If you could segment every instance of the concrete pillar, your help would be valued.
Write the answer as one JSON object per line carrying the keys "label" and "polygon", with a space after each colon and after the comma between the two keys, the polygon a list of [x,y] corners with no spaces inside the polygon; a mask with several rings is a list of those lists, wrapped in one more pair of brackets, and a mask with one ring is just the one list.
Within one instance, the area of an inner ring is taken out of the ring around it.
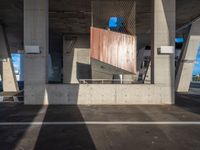
{"label": "concrete pillar", "polygon": [[90,45],[89,41],[90,41],[89,35],[67,35],[63,36],[63,83],[68,84],[75,84],[79,83],[78,79],[89,79],[90,77],[90,68],[89,63],[90,65],[90,59],[89,54],[90,50],[89,49]]}
{"label": "concrete pillar", "polygon": [[147,71],[144,77],[144,83],[147,84],[151,84],[151,62],[150,62],[148,67],[147,70]]}
{"label": "concrete pillar", "polygon": [[76,42],[76,40],[74,39],[69,39],[65,40],[65,35],[63,38],[63,83],[66,84],[71,84],[73,81],[74,79],[77,83],[78,82],[76,78],[76,72],[75,67],[76,67],[74,63],[76,58],[74,58],[76,55],[74,50],[74,46]]}
{"label": "concrete pillar", "polygon": [[0,53],[1,61],[0,70],[1,70],[3,86],[3,91],[6,92],[14,92],[19,91],[18,84],[16,80],[16,75],[15,77],[14,69],[13,65],[9,48],[6,36],[6,34],[2,26],[0,24],[0,49],[1,55]]}
{"label": "concrete pillar", "polygon": [[[0,83],[2,81],[2,62],[0,62]],[[1,59],[1,58],[0,58]],[[1,60],[0,60],[1,61]]]}
{"label": "concrete pillar", "polygon": [[52,61],[51,64],[52,62],[52,68],[51,72],[52,70],[52,75],[49,79],[50,82],[55,83],[61,83],[62,81],[62,76],[61,78],[62,72],[62,54],[58,52],[54,52],[56,53],[51,53],[51,57],[50,57]]}
{"label": "concrete pillar", "polygon": [[145,47],[141,48],[143,49],[139,49],[137,57],[137,70],[140,71],[141,69],[142,64],[144,60],[144,57]]}
{"label": "concrete pillar", "polygon": [[20,81],[24,81],[24,54],[21,54],[20,57]]}
{"label": "concrete pillar", "polygon": [[91,72],[90,63],[90,49],[82,48],[74,48],[74,49],[69,55],[65,53],[64,52],[63,63],[64,61],[63,68],[63,72],[64,74],[63,79],[64,83],[69,84],[77,84],[79,83],[79,79],[90,79],[90,70]]}
{"label": "concrete pillar", "polygon": [[175,68],[175,58],[174,54],[169,55],[162,55],[158,53],[158,48],[159,50],[161,46],[174,46],[175,44],[175,20],[176,4],[176,0],[153,0],[153,17],[152,44],[152,50],[151,79],[152,83],[155,84],[160,85],[158,86],[163,87],[166,89],[166,93],[171,95],[171,100],[173,104],[175,94],[174,89]]}
{"label": "concrete pillar", "polygon": [[39,46],[40,48],[41,53],[39,54],[25,54],[24,59],[24,69],[25,91],[24,96],[25,100],[25,104],[46,104],[48,103],[48,99],[46,95],[47,72],[48,52],[48,6],[48,0],[24,0],[24,45],[27,46]]}
{"label": "concrete pillar", "polygon": [[184,48],[183,49],[182,55],[180,63],[178,67],[178,69],[176,77],[176,91],[179,92],[187,92],[189,91],[190,83],[192,79],[192,73],[196,59],[197,54],[199,46],[200,46],[200,20],[192,24],[187,40]]}

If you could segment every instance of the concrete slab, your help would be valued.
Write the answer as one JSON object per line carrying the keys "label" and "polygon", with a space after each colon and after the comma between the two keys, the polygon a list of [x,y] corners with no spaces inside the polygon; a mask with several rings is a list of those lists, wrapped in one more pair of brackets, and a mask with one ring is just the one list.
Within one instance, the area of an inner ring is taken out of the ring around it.
{"label": "concrete slab", "polygon": [[52,150],[57,149],[78,150],[82,149],[95,150],[109,150],[111,149],[120,150],[124,149],[129,150],[135,149],[140,150],[148,149],[157,150],[164,149],[179,150],[177,149],[186,150],[190,149],[195,150],[199,150],[200,144],[200,131],[200,125],[190,124],[180,124],[145,125],[112,124],[101,124],[91,125],[82,124],[80,125],[76,124],[66,125],[52,123],[58,122],[68,122],[101,121],[105,122],[118,121],[122,122],[126,121],[155,122],[190,122],[200,122],[200,103],[199,96],[186,94],[188,95],[177,95],[176,100],[176,105],[144,106],[139,105],[137,106],[128,106],[124,105],[118,106],[51,106],[31,106],[19,104],[13,104],[9,103],[5,104],[0,104],[0,124],[4,122],[10,123],[17,122],[25,122],[29,123],[36,122],[51,122],[52,125],[34,125],[29,124],[23,125],[0,125],[0,144],[1,150],[37,149],[45,149]]}

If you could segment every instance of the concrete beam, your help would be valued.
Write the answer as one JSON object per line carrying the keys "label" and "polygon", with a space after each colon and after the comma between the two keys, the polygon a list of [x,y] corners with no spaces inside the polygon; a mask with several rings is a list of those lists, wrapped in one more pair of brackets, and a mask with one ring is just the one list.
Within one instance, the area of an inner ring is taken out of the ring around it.
{"label": "concrete beam", "polygon": [[192,73],[193,69],[196,59],[197,54],[200,44],[200,20],[199,20],[195,22],[194,22],[191,27],[186,43],[183,49],[182,55],[180,59],[180,64],[179,64],[177,73],[176,78],[176,91],[179,92],[187,92],[189,91],[190,83],[192,79]]}
{"label": "concrete beam", "polygon": [[24,45],[26,46],[30,46],[35,45],[40,47],[41,54],[25,54],[24,61],[24,72],[25,78],[24,76],[25,84],[25,90],[24,92],[25,104],[33,104],[37,102],[35,101],[40,101],[40,103],[43,103],[48,100],[46,94],[45,90],[46,92],[45,86],[47,82],[47,76],[48,48],[48,32],[49,34],[48,25],[48,11],[49,7],[48,4],[48,0],[24,0]]}
{"label": "concrete beam", "polygon": [[5,30],[4,30],[2,25],[0,25],[0,52],[1,64],[0,66],[1,76],[3,84],[3,91],[6,92],[14,92],[19,91],[18,85],[14,71],[14,69],[13,65],[9,48],[6,35]]}

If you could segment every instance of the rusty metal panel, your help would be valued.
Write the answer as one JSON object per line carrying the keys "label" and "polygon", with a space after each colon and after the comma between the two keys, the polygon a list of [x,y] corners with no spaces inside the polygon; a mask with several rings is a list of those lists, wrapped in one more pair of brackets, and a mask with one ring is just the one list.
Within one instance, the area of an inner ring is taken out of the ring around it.
{"label": "rusty metal panel", "polygon": [[109,64],[134,74],[136,73],[136,37],[131,35],[124,34],[102,29],[91,27],[91,50],[90,57]]}

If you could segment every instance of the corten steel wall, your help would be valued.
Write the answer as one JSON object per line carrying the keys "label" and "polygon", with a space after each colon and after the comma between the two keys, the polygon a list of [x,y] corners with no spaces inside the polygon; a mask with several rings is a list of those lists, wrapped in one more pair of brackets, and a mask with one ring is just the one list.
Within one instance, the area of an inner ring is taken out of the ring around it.
{"label": "corten steel wall", "polygon": [[131,35],[124,34],[102,29],[91,27],[91,50],[90,57],[109,64],[134,74],[136,73],[136,37]]}

